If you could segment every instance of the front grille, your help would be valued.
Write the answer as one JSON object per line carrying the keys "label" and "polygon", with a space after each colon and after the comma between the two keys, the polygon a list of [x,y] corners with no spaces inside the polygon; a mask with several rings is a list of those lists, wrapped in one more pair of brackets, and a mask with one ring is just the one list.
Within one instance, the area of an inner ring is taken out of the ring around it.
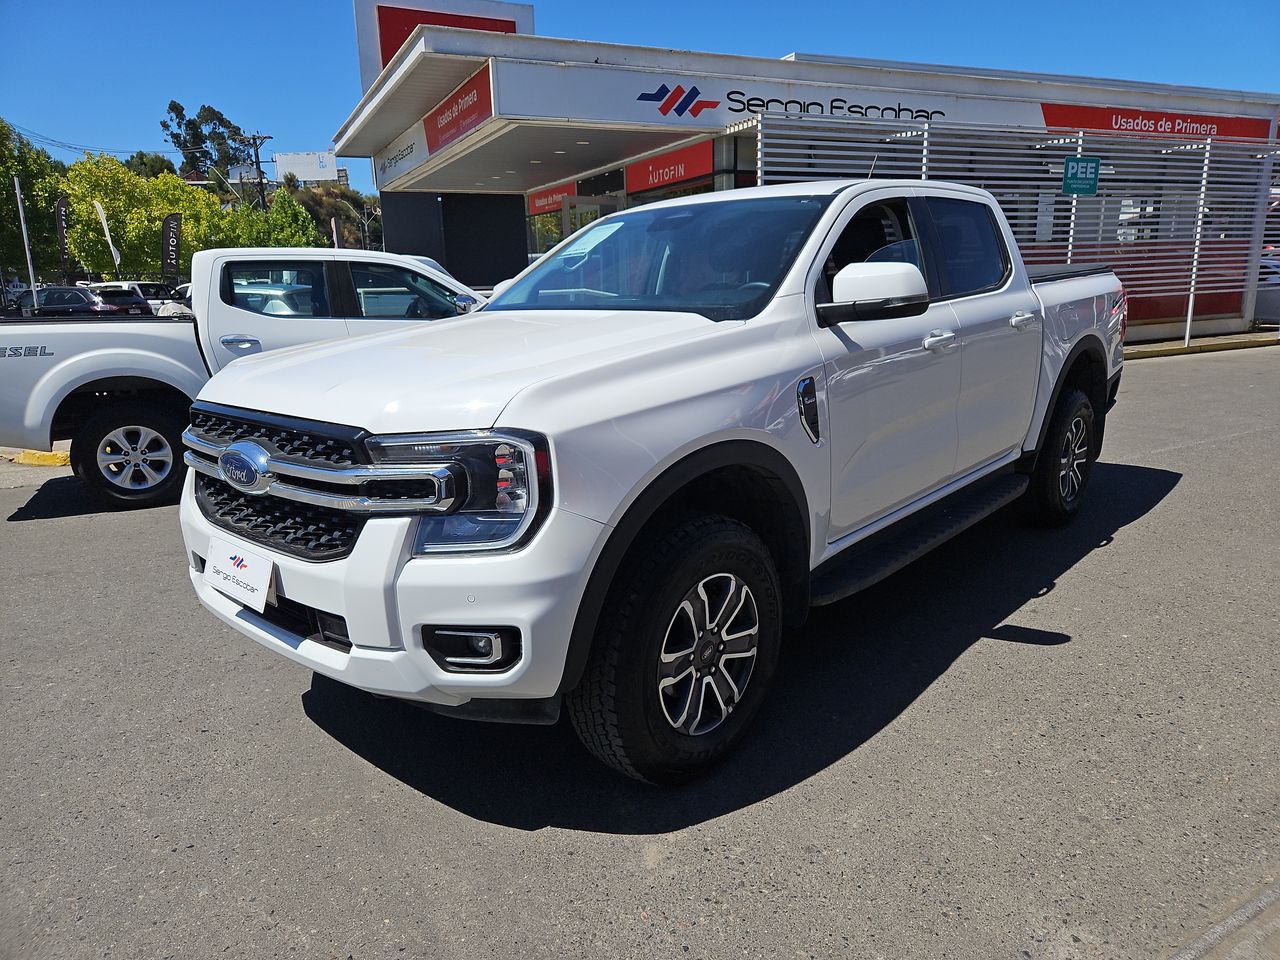
{"label": "front grille", "polygon": [[241,493],[221,480],[197,472],[195,482],[198,505],[205,517],[215,525],[245,539],[303,559],[321,561],[340,559],[350,554],[366,519],[361,514],[311,505],[267,495],[255,496]]}
{"label": "front grille", "polygon": [[356,439],[325,435],[336,429],[333,425],[317,425],[320,429],[313,431],[303,426],[272,424],[266,416],[261,422],[196,407],[191,410],[191,428],[194,433],[211,443],[223,446],[239,441],[250,440],[257,442],[275,456],[323,466],[346,467],[368,462],[361,445]]}

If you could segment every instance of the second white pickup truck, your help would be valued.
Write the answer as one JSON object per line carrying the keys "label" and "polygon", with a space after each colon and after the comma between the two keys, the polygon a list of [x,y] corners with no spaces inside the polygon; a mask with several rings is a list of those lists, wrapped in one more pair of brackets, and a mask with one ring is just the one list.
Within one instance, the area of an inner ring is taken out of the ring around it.
{"label": "second white pickup truck", "polygon": [[71,439],[71,463],[90,493],[107,502],[122,505],[144,505],[177,499],[182,474],[180,437],[191,402],[210,375],[240,357],[282,347],[403,327],[409,322],[456,316],[483,302],[477,293],[414,257],[379,252],[314,248],[240,248],[200,251],[192,258],[192,316],[103,317],[89,312],[0,319],[0,445],[48,451],[56,440]]}
{"label": "second white pickup truck", "polygon": [[190,470],[180,513],[192,583],[202,603],[230,626],[289,659],[354,686],[462,716],[549,723],[565,708],[587,748],[620,772],[655,783],[685,780],[721,757],[742,737],[771,683],[784,633],[814,604],[830,604],[884,577],[995,510],[1022,497],[1044,521],[1065,523],[1081,508],[1120,376],[1127,302],[1117,277],[1103,267],[1028,270],[996,201],[985,191],[931,181],[816,182],[739,190],[633,208],[592,223],[499,290],[480,314],[342,344],[290,350],[237,363],[204,386],[184,438]]}

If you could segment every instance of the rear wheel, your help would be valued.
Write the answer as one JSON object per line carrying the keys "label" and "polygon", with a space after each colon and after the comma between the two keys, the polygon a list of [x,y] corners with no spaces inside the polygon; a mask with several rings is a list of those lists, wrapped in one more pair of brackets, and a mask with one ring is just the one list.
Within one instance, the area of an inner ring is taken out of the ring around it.
{"label": "rear wheel", "polygon": [[1097,450],[1094,409],[1087,395],[1081,389],[1068,389],[1057,403],[1027,494],[1034,518],[1049,525],[1061,525],[1067,523],[1079,512],[1086,492]]}
{"label": "rear wheel", "polygon": [[668,784],[691,779],[721,759],[739,742],[763,700],[775,670],[780,644],[780,588],[771,557],[757,535],[743,524],[717,515],[688,518],[638,545],[623,568],[603,612],[584,678],[567,699],[568,714],[581,740],[596,757],[625,774],[651,783]]}
{"label": "rear wheel", "polygon": [[146,506],[177,501],[182,477],[181,448],[182,420],[166,409],[139,402],[125,402],[111,405],[91,415],[83,424],[72,441],[71,460],[74,471],[94,498],[104,503],[121,506]]}

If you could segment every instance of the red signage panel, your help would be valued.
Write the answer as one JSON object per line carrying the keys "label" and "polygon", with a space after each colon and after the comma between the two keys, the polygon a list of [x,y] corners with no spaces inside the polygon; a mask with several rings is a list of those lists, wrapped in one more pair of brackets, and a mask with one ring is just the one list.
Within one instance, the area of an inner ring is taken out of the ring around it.
{"label": "red signage panel", "polygon": [[634,194],[709,175],[714,171],[712,140],[708,140],[681,148],[628,165],[626,169],[626,190],[628,194]]}
{"label": "red signage panel", "polygon": [[493,104],[490,77],[490,67],[487,65],[461,85],[424,118],[425,133],[429,154],[433,154],[462,137],[487,119],[493,116]]}
{"label": "red signage panel", "polygon": [[1077,129],[1181,138],[1197,138],[1216,137],[1234,139],[1267,139],[1270,133],[1270,121],[1260,118],[1202,115],[1129,108],[1042,103],[1045,126],[1052,129]]}
{"label": "red signage panel", "polygon": [[513,20],[498,18],[464,15],[452,13],[410,9],[380,4],[376,7],[379,47],[382,67],[386,66],[416,27],[422,24],[516,34],[518,28]]}
{"label": "red signage panel", "polygon": [[565,197],[577,196],[577,185],[575,181],[567,184],[551,187],[528,194],[527,201],[528,215],[533,215],[561,210]]}

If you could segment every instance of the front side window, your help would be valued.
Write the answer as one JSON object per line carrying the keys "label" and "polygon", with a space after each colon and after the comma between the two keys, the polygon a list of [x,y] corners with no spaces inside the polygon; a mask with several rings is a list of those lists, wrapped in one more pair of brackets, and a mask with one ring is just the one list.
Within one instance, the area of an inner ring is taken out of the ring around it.
{"label": "front side window", "polygon": [[356,296],[358,316],[369,318],[437,319],[457,315],[459,311],[454,300],[454,292],[423,275],[399,266],[354,261],[349,263]]}
{"label": "front side window", "polygon": [[939,267],[946,296],[959,297],[994,289],[1002,284],[1009,269],[1009,258],[992,211],[986,204],[953,198],[932,196],[927,198],[928,209],[934,225],[939,251]]}
{"label": "front side window", "polygon": [[229,264],[225,266],[222,284],[222,298],[225,303],[259,314],[286,317],[331,317],[329,298],[325,280],[323,262],[281,262],[260,261]]}
{"label": "front side window", "polygon": [[746,319],[760,312],[774,295],[814,225],[832,200],[831,196],[784,196],[721,200],[664,207],[634,209],[597,222],[544,259],[532,271],[491,302],[485,310],[532,310],[536,309],[695,312],[713,321]]}
{"label": "front side window", "polygon": [[830,302],[832,285],[836,274],[849,264],[867,262],[887,262],[910,263],[923,270],[919,244],[905,198],[871,203],[858,211],[841,232],[825,261],[816,300],[821,303]]}

